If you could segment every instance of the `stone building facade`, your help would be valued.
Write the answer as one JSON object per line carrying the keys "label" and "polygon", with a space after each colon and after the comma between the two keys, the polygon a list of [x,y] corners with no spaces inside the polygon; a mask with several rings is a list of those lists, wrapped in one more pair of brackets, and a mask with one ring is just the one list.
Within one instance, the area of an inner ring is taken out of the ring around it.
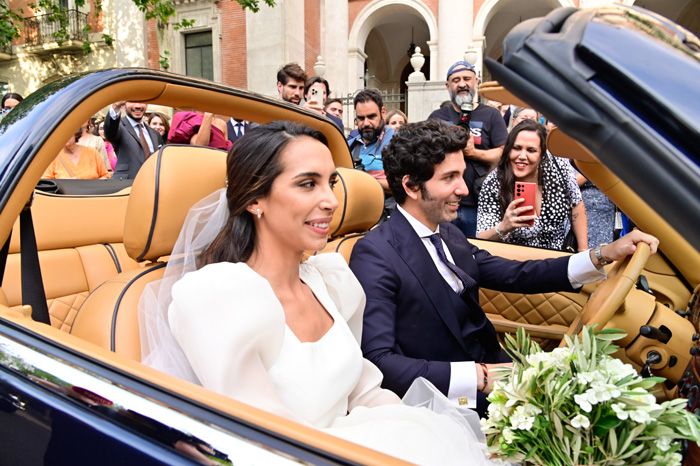
{"label": "stone building facade", "polygon": [[[286,62],[298,62],[310,75],[321,73],[330,83],[333,96],[347,96],[366,86],[376,87],[396,97],[396,105],[408,110],[406,101],[408,76],[413,70],[410,60],[416,46],[420,47],[423,58],[424,90],[434,89],[436,98],[446,98],[446,94],[436,94],[444,85],[445,73],[450,64],[466,55],[482,70],[483,57],[500,58],[502,38],[514,25],[529,18],[541,16],[558,7],[586,7],[612,3],[606,0],[279,0],[274,8],[263,6],[257,14],[245,11],[233,0],[176,0],[177,18],[194,20],[193,26],[185,30],[169,31],[158,41],[159,30],[153,21],[146,22],[130,0],[104,0],[102,14],[93,18],[93,53],[82,55],[59,49],[38,54],[18,42],[13,48],[13,54],[0,64],[0,82],[9,83],[12,90],[26,94],[58,76],[72,71],[129,66],[160,68],[166,61],[170,71],[207,78],[218,82],[268,95],[276,95],[276,70]],[[700,3],[696,0],[621,0],[626,4],[645,7],[670,18],[696,33],[700,33]],[[103,32],[114,36],[114,47],[108,47],[99,41]]]}

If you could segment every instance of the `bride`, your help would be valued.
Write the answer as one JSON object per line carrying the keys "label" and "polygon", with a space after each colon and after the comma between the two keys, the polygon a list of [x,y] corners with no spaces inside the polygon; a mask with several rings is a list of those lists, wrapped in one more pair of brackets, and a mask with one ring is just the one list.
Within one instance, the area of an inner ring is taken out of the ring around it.
{"label": "bride", "polygon": [[380,388],[382,373],[362,356],[359,344],[365,297],[361,287],[340,254],[320,254],[302,262],[304,251],[320,251],[326,244],[331,218],[338,205],[332,189],[338,178],[325,137],[319,132],[291,122],[273,122],[248,133],[237,142],[227,159],[228,186],[197,203],[188,215],[163,280],[147,288],[141,301],[141,329],[145,363],[236,399],[408,461],[423,464],[488,464],[476,414],[467,410],[458,412],[422,378],[404,398],[414,398],[413,404],[431,405],[432,409],[404,404],[393,392]]}

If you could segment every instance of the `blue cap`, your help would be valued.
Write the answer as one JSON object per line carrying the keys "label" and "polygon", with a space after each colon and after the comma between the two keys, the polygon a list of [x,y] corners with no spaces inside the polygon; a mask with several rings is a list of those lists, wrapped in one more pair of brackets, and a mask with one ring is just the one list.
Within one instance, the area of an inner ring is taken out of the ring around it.
{"label": "blue cap", "polygon": [[475,72],[475,69],[474,65],[464,60],[460,60],[451,65],[447,72],[446,80],[449,80],[450,76],[455,73],[461,71],[465,70]]}

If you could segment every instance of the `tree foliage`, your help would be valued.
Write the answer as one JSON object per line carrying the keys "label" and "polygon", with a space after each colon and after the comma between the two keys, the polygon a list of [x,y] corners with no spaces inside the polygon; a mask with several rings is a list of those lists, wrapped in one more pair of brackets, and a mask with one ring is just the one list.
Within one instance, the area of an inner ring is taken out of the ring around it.
{"label": "tree foliage", "polygon": [[[173,23],[176,12],[174,0],[131,0],[134,4],[145,16],[146,20],[156,20],[160,30],[171,28],[176,30],[193,26],[193,21],[186,19]],[[69,12],[61,5],[59,0],[40,0],[27,6],[35,12],[40,11],[45,21],[55,24],[53,40],[59,43],[64,42],[70,38],[70,25]],[[32,13],[18,9],[11,9],[8,0],[0,0],[0,50],[10,45],[14,39],[20,38],[25,26],[25,17]],[[229,0],[236,1],[245,11],[258,12],[262,3],[271,7],[275,5],[275,0]],[[103,33],[102,38],[107,46],[112,46],[113,38]],[[95,14],[102,11],[102,0],[95,0]],[[85,6],[87,0],[75,0],[75,7],[79,9]],[[90,43],[85,41],[84,52],[90,52]],[[83,29],[85,33],[90,32],[90,27],[87,23]]]}

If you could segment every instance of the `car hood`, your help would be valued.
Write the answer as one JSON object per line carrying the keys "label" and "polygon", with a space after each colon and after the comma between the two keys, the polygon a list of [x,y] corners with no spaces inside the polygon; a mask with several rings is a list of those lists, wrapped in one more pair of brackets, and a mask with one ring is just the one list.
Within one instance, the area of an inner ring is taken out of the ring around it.
{"label": "car hood", "polygon": [[545,17],[528,20],[515,27],[504,40],[502,63],[486,58],[486,65],[495,79],[516,97],[539,111],[588,149],[595,158],[630,188],[698,251],[700,246],[700,114],[698,80],[700,76],[700,41],[681,27],[653,13],[636,7],[613,6],[593,9],[559,8]]}

